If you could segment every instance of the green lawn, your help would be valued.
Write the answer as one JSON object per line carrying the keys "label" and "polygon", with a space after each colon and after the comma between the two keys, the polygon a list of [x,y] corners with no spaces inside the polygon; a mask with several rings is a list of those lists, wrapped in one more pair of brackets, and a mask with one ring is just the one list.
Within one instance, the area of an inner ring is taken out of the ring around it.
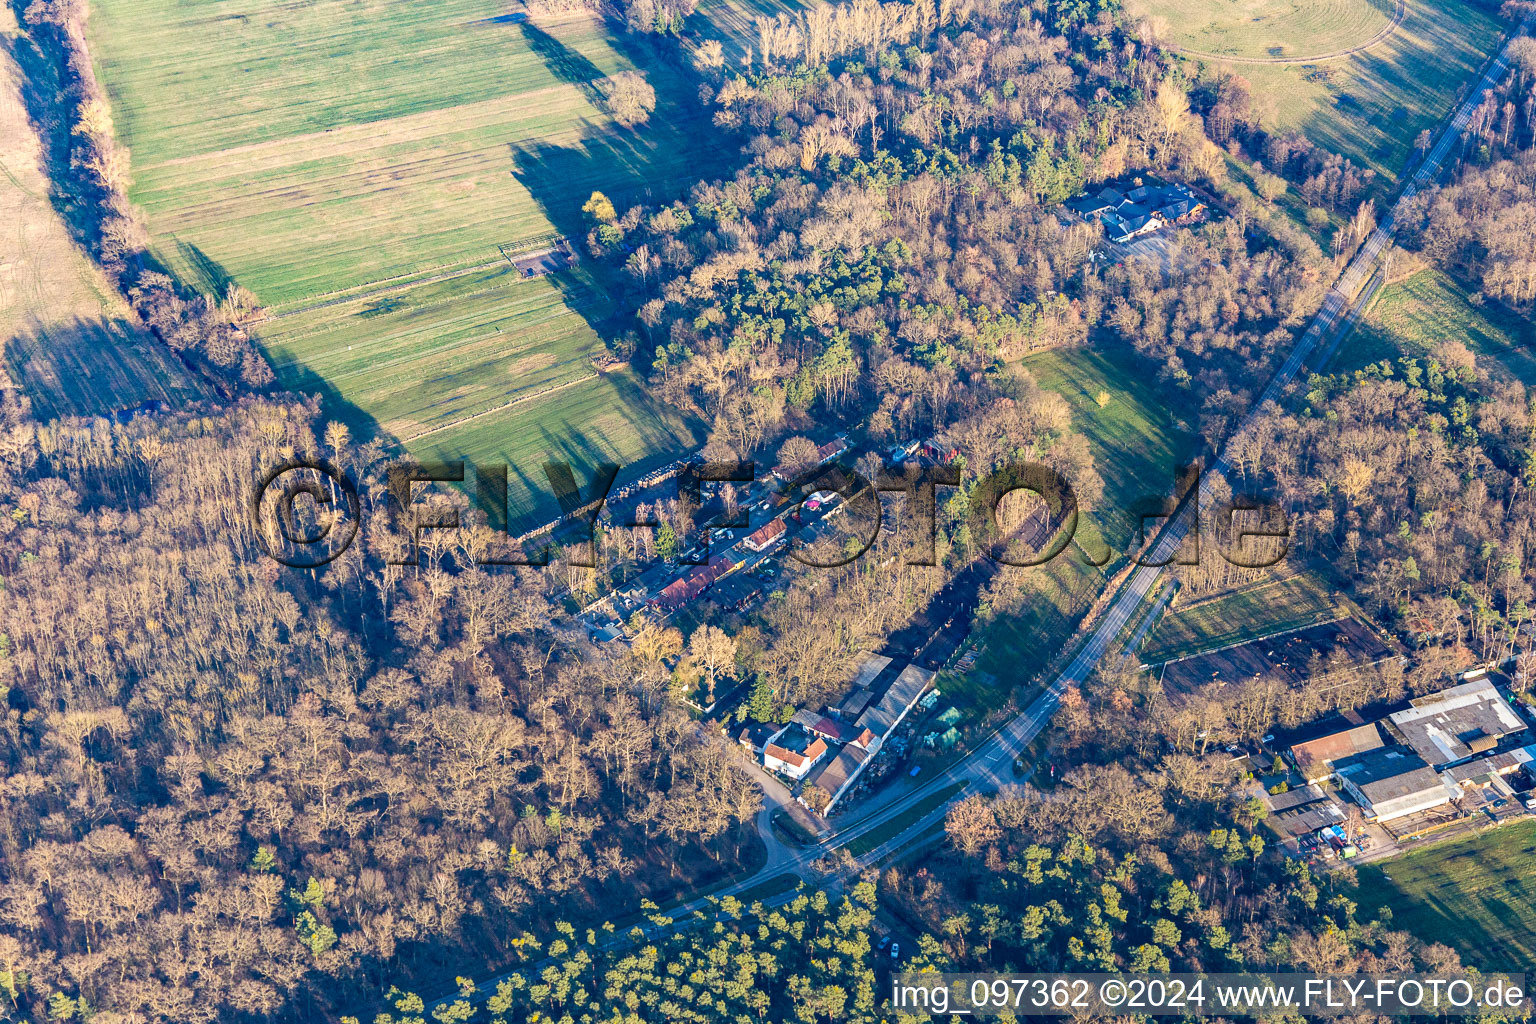
{"label": "green lawn", "polygon": [[[1409,0],[1403,24],[1388,37],[1364,52],[1313,64],[1256,64],[1189,58],[1247,79],[1264,125],[1272,130],[1299,130],[1314,143],[1394,178],[1406,164],[1419,130],[1436,126],[1451,110],[1460,88],[1469,82],[1497,45],[1502,27],[1482,9],[1457,0]],[[1195,46],[1211,52],[1215,46]]]}
{"label": "green lawn", "polygon": [[1145,663],[1154,664],[1242,642],[1281,631],[1296,629],[1336,618],[1345,612],[1329,595],[1323,585],[1306,573],[1280,580],[1269,580],[1167,611],[1148,636],[1140,656]]}
{"label": "green lawn", "polygon": [[906,813],[862,834],[847,844],[846,848],[854,857],[860,857],[872,851],[901,833],[928,814],[957,795],[967,784],[959,781],[932,794],[910,807]]}
{"label": "green lawn", "polygon": [[[1073,428],[1086,437],[1106,489],[1099,507],[1083,515],[1078,537],[1097,555],[1101,550],[1091,543],[1096,531],[1117,552],[1126,551],[1138,527],[1133,509],[1139,500],[1171,493],[1177,464],[1191,455],[1195,438],[1186,425],[1175,421],[1146,364],[1127,346],[1062,348],[1026,357],[1022,363],[1040,385],[1063,396],[1072,408]],[[1102,408],[1096,400],[1102,391],[1110,396]]]}
{"label": "green lawn", "polygon": [[[713,129],[691,81],[654,41],[615,33],[598,18],[572,17],[513,23],[502,0],[437,0],[433,3],[251,0],[169,6],[155,0],[103,0],[93,8],[92,43],[134,171],[133,199],[145,212],[156,256],[185,282],[217,295],[232,281],[251,289],[275,316],[255,332],[284,386],[322,396],[329,414],[349,422],[360,435],[383,435],[417,456],[512,461],[514,523],[532,524],[556,510],[537,466],[548,459],[653,464],[672,460],[697,443],[696,425],[657,405],[627,370],[604,378],[593,366],[619,288],[590,265],[528,281],[502,256],[502,250],[565,233],[582,249],[587,225],[579,207],[598,189],[620,206],[682,195],[694,181],[726,173],[734,158],[729,147],[700,145]],[[601,107],[600,87],[605,76],[634,69],[644,73],[659,98],[654,116],[637,130],[616,125]]]}
{"label": "green lawn", "polygon": [[1333,372],[1347,372],[1384,359],[1427,355],[1444,341],[1460,341],[1475,353],[1480,371],[1492,377],[1514,377],[1528,386],[1536,384],[1536,330],[1528,320],[1508,314],[1495,305],[1474,306],[1458,283],[1437,270],[1427,268],[1400,282],[1384,286],[1351,336],[1345,340],[1335,358]]}
{"label": "green lawn", "polygon": [[1131,0],[1126,11],[1138,18],[1161,19],[1166,26],[1159,36],[1173,45],[1216,54],[1260,58],[1320,55],[1347,49],[1369,39],[1388,25],[1393,8],[1392,0],[1172,0]]}
{"label": "green lawn", "polygon": [[1536,821],[1521,821],[1470,837],[1432,845],[1390,861],[1359,867],[1359,890],[1353,894],[1362,920],[1377,917],[1383,907],[1391,908],[1391,927],[1407,930],[1427,942],[1445,942],[1459,951],[1465,963],[1487,970],[1527,970],[1536,960]]}
{"label": "green lawn", "polygon": [[[937,681],[946,701],[961,708],[986,710],[1000,705],[1015,688],[1022,685],[1067,643],[1080,619],[1105,584],[1099,570],[1087,565],[1076,548],[1071,545],[1045,566],[1029,569],[1005,568],[1003,572],[1029,574],[1019,606],[1001,610],[978,625],[983,651],[969,672],[947,672]],[[977,716],[968,719],[973,723],[981,718]]]}

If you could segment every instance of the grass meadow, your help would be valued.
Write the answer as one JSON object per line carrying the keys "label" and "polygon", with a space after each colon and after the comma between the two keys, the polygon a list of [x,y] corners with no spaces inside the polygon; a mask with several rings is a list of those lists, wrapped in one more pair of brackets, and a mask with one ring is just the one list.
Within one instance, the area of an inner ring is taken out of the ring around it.
{"label": "grass meadow", "polygon": [[[1062,395],[1072,409],[1073,427],[1086,438],[1106,487],[1099,507],[1082,514],[1078,536],[1097,555],[1101,549],[1093,545],[1095,532],[1117,552],[1126,550],[1137,528],[1132,510],[1140,499],[1172,492],[1176,466],[1193,454],[1195,439],[1188,425],[1175,421],[1152,379],[1133,351],[1121,345],[1056,349],[1024,358],[1023,366],[1041,386]],[[1109,396],[1102,408],[1097,401],[1102,392]]]}
{"label": "grass meadow", "polygon": [[983,649],[971,669],[950,669],[941,673],[937,682],[945,701],[967,712],[965,730],[982,721],[1010,695],[1024,695],[1023,686],[1071,640],[1074,630],[1105,584],[1100,570],[1086,564],[1076,546],[1069,546],[1053,560],[1037,568],[1004,567],[1002,573],[1023,575],[1019,585],[1024,598],[1016,608],[978,620],[977,635]]}
{"label": "grass meadow", "polygon": [[1389,24],[1394,0],[1132,0],[1127,9],[1136,18],[1161,19],[1159,37],[1174,46],[1216,54],[1253,58],[1313,56],[1344,50],[1367,40]]}
{"label": "grass meadow", "polygon": [[1334,372],[1358,370],[1371,362],[1429,355],[1443,342],[1455,341],[1465,344],[1475,355],[1480,372],[1494,378],[1515,377],[1527,386],[1536,385],[1536,330],[1528,319],[1512,315],[1496,303],[1474,304],[1456,281],[1436,269],[1423,269],[1406,278],[1383,286],[1352,334],[1341,345],[1333,364]]}
{"label": "grass meadow", "polygon": [[[145,212],[156,256],[187,283],[217,295],[232,281],[252,290],[273,317],[256,330],[284,386],[321,395],[331,412],[361,432],[384,434],[414,454],[520,460],[512,476],[537,474],[536,463],[577,453],[625,463],[668,461],[696,442],[695,424],[656,408],[632,373],[599,376],[589,359],[612,312],[612,284],[584,265],[535,280],[521,279],[500,251],[559,233],[585,237],[581,205],[598,189],[620,206],[682,195],[693,181],[728,172],[733,155],[700,143],[711,116],[666,53],[584,16],[516,23],[498,0],[285,3],[259,0],[168,7],[151,0],[99,0],[91,21],[92,45],[135,171],[132,198]],[[603,77],[639,69],[657,91],[658,107],[648,123],[632,131],[612,122],[599,102]]]}
{"label": "grass meadow", "polygon": [[9,6],[0,6],[0,340],[4,345],[4,373],[30,398],[38,418],[104,415],[154,399],[174,406],[204,396],[204,392],[169,351],[149,337],[109,282],[71,238],[50,197],[43,146],[28,119],[23,96],[21,62],[25,62],[28,76],[48,76],[52,69],[22,33]]}
{"label": "grass meadow", "polygon": [[1353,893],[1362,919],[1377,917],[1384,907],[1390,909],[1390,927],[1409,931],[1427,942],[1444,942],[1457,950],[1465,963],[1487,970],[1525,970],[1536,961],[1536,822],[1526,820],[1483,831],[1477,835],[1427,846],[1386,862],[1360,866],[1358,890]]}
{"label": "grass meadow", "polygon": [[[1497,47],[1502,26],[1481,8],[1458,0],[1413,0],[1407,4],[1403,23],[1383,40],[1363,52],[1311,64],[1244,63],[1190,58],[1247,79],[1265,125],[1277,130],[1297,130],[1322,147],[1395,179],[1411,157],[1415,138],[1422,129],[1434,129],[1451,110],[1459,93]],[[1214,47],[1196,42],[1190,45],[1208,51]],[[1278,9],[1289,9],[1291,4],[1275,2]]]}
{"label": "grass meadow", "polygon": [[1307,573],[1261,582],[1181,605],[1166,612],[1147,638],[1141,653],[1142,662],[1154,664],[1249,641],[1276,632],[1298,629],[1337,618],[1346,612],[1330,595],[1327,586]]}

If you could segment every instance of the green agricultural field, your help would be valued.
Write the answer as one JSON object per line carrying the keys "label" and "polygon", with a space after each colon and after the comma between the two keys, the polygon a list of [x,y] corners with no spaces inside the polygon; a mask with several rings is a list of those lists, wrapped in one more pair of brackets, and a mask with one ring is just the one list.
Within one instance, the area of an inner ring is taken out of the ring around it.
{"label": "green agricultural field", "polygon": [[[1394,178],[1404,167],[1420,129],[1434,128],[1451,109],[1460,89],[1472,79],[1498,44],[1502,26],[1484,10],[1458,0],[1408,0],[1401,25],[1364,51],[1308,64],[1227,61],[1194,55],[1190,60],[1206,64],[1208,71],[1226,71],[1246,78],[1265,125],[1278,130],[1297,129],[1318,145]],[[1357,29],[1368,36],[1386,0],[1373,0],[1377,5]],[[1342,8],[1352,1],[1362,10],[1367,0],[1327,0],[1318,10]],[[1191,46],[1209,52],[1221,44],[1213,35],[1206,44]],[[1291,10],[1291,0],[1274,0],[1275,11]]]}
{"label": "green agricultural field", "polygon": [[1536,961],[1536,822],[1522,821],[1468,837],[1431,845],[1390,861],[1359,867],[1359,889],[1353,893],[1362,920],[1379,916],[1383,907],[1391,910],[1390,926],[1411,932],[1426,942],[1443,942],[1457,949],[1465,963],[1487,970],[1525,970]]}
{"label": "green agricultural field", "polygon": [[1480,372],[1491,377],[1514,377],[1529,386],[1536,385],[1536,330],[1529,320],[1509,314],[1495,304],[1474,305],[1459,284],[1438,270],[1426,269],[1382,288],[1351,336],[1343,342],[1333,364],[1334,372],[1356,370],[1370,363],[1406,356],[1425,357],[1444,342],[1462,342],[1475,354]]}
{"label": "green agricultural field", "polygon": [[1166,612],[1147,638],[1140,656],[1145,663],[1154,664],[1232,645],[1277,632],[1298,629],[1337,618],[1346,612],[1330,595],[1326,587],[1307,573],[1282,579],[1272,579],[1193,602]]}
{"label": "green agricultural field", "polygon": [[[1192,453],[1194,438],[1187,424],[1175,422],[1144,365],[1130,349],[1118,346],[1059,349],[1024,358],[1023,365],[1041,386],[1062,395],[1071,406],[1074,429],[1085,435],[1106,488],[1099,508],[1081,518],[1078,537],[1092,550],[1096,532],[1117,552],[1127,550],[1138,526],[1132,510],[1140,499],[1171,493],[1176,465]],[[1098,405],[1100,394],[1109,396],[1106,405]]]}
{"label": "green agricultural field", "polygon": [[[587,265],[528,280],[503,256],[565,234],[582,246],[587,226],[579,207],[598,189],[620,206],[681,196],[695,180],[727,173],[733,154],[699,144],[711,117],[668,51],[584,17],[518,22],[500,0],[292,4],[271,0],[171,6],[157,0],[102,0],[93,10],[92,41],[134,169],[133,199],[145,212],[156,256],[184,281],[215,295],[234,282],[252,290],[272,317],[256,329],[283,385],[323,396],[330,414],[398,442],[415,454],[515,462],[523,474],[547,459],[582,456],[634,463],[668,462],[696,443],[696,425],[658,409],[628,371],[603,378],[593,365],[617,287]],[[600,88],[606,75],[640,70],[658,93],[656,114],[637,130],[616,125],[602,108]],[[547,518],[553,496],[528,514]]]}
{"label": "green agricultural field", "polygon": [[1390,25],[1394,0],[1134,0],[1127,7],[1132,16],[1151,20],[1160,38],[1177,47],[1212,54],[1252,58],[1301,57],[1333,53],[1360,45]]}

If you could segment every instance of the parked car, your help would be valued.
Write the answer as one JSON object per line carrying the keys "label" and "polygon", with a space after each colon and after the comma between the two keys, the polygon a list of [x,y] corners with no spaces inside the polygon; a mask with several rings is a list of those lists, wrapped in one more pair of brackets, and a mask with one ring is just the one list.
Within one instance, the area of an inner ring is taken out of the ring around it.
{"label": "parked car", "polygon": [[914,765],[910,771],[908,776],[915,777],[920,773],[921,769],[921,765]]}
{"label": "parked car", "polygon": [[877,946],[877,950],[883,951],[891,941],[891,937],[887,935],[881,938]]}
{"label": "parked car", "polygon": [[899,943],[893,942],[890,948],[890,956],[893,961],[899,960]]}

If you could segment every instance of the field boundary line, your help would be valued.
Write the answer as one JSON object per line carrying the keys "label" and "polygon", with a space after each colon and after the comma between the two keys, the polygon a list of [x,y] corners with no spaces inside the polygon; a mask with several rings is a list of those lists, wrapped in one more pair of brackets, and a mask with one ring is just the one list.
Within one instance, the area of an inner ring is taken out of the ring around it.
{"label": "field boundary line", "polygon": [[426,436],[457,427],[476,419],[499,412],[516,405],[546,396],[550,394],[602,376],[600,372],[595,370],[587,374],[552,386],[528,395],[519,396],[505,403],[408,436],[399,439],[399,444],[404,445]]}
{"label": "field boundary line", "polygon": [[260,320],[252,321],[252,325],[288,318],[355,301],[361,301],[382,295],[449,280],[493,267],[505,261],[503,257],[499,256],[474,265],[450,264],[451,269],[426,277],[414,280],[409,279],[413,275],[407,275],[364,286],[365,290],[350,294],[340,294],[326,300],[268,315]]}
{"label": "field boundary line", "polygon": [[1273,57],[1269,58],[1229,56],[1191,49],[1169,46],[1172,51],[1181,55],[1205,59],[1250,64],[1290,65],[1316,63],[1338,59],[1360,53],[1375,47],[1396,31],[1401,25],[1406,15],[1406,0],[1396,0],[1393,15],[1387,24],[1369,39],[1355,46],[1315,56],[1299,57]]}
{"label": "field boundary line", "polygon": [[[1185,602],[1179,609],[1181,613],[1196,610],[1214,602],[1260,592],[1270,588],[1287,584],[1307,576],[1306,570],[1300,570],[1285,576],[1270,575],[1266,578],[1232,588],[1203,595]],[[1302,583],[1304,587],[1313,593],[1317,592],[1316,588],[1307,583]]]}

